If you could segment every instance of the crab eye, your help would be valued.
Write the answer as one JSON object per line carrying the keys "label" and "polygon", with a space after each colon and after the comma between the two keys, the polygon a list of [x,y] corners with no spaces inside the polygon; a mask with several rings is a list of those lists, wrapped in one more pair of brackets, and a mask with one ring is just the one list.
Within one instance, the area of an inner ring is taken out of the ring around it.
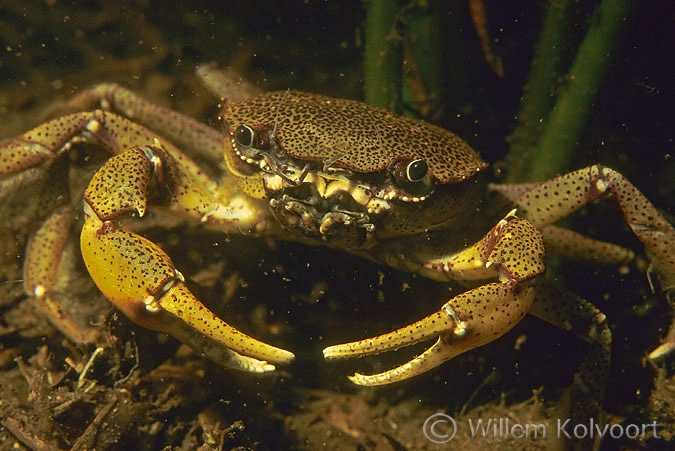
{"label": "crab eye", "polygon": [[401,184],[414,183],[422,181],[427,177],[428,169],[427,163],[421,159],[415,159],[413,160],[405,159],[395,162],[390,168],[391,174],[396,181]]}
{"label": "crab eye", "polygon": [[271,135],[272,133],[267,127],[258,125],[250,126],[242,123],[235,131],[235,138],[238,144],[243,148],[247,148],[250,153],[251,148],[257,151],[266,151],[270,149],[270,140],[273,139]]}
{"label": "crab eye", "polygon": [[235,138],[238,144],[242,146],[248,147],[252,147],[254,143],[254,138],[255,134],[252,128],[246,125],[240,125],[235,131]]}
{"label": "crab eye", "polygon": [[428,170],[428,165],[423,159],[417,159],[412,161],[407,165],[406,170],[406,177],[408,181],[413,182],[417,182],[422,180],[426,177]]}

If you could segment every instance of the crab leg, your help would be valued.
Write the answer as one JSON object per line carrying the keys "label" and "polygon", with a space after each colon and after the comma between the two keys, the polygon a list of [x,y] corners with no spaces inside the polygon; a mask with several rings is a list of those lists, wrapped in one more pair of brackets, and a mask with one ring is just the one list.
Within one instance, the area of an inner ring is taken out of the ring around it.
{"label": "crab leg", "polygon": [[[611,194],[616,200],[629,226],[651,255],[652,265],[663,279],[675,280],[675,230],[644,195],[621,174],[609,168],[597,164],[555,178],[549,181],[533,186],[524,186],[522,190],[510,193],[498,185],[490,187],[512,199],[518,208],[519,215],[529,219],[536,225],[550,231],[553,223],[606,193]],[[594,241],[592,247],[595,258],[610,263],[613,255],[615,263],[621,263],[622,256],[629,259],[634,255],[629,251],[612,251],[619,248],[611,244]],[[663,344],[649,354],[651,360],[664,356],[675,350],[674,333],[669,332]],[[571,247],[578,251],[579,245],[587,241],[576,239],[566,240],[565,247]],[[671,331],[675,331],[675,319],[671,326]],[[580,254],[588,254],[588,250]]]}
{"label": "crab leg", "polygon": [[108,160],[92,179],[85,193],[85,222],[81,236],[81,247],[83,258],[92,278],[101,291],[130,319],[146,328],[169,333],[205,356],[225,366],[253,372],[265,372],[274,370],[274,365],[266,362],[287,363],[294,358],[293,354],[249,337],[216,316],[194,297],[185,285],[183,276],[174,266],[169,257],[154,243],[117,225],[119,220],[130,214],[144,215],[147,205],[148,186],[155,181],[161,187],[168,188],[168,209],[197,216],[206,222],[216,211],[219,221],[231,221],[235,226],[237,218],[234,211],[227,219],[228,206],[216,206],[208,191],[192,178],[186,162],[176,160],[159,147],[134,147]]}
{"label": "crab leg", "polygon": [[79,322],[65,311],[62,291],[57,288],[58,274],[62,267],[76,251],[70,248],[66,249],[70,236],[70,229],[73,213],[69,207],[61,207],[54,210],[50,216],[44,221],[27,246],[24,268],[24,288],[25,292],[33,295],[37,306],[46,316],[54,326],[72,341],[78,343],[91,343],[96,341],[100,335],[98,330],[90,325]]}
{"label": "crab leg", "polygon": [[423,373],[460,354],[492,341],[513,328],[528,311],[534,300],[534,289],[524,281],[544,272],[542,236],[529,221],[517,217],[511,212],[478,243],[451,257],[425,263],[426,270],[447,273],[448,277],[457,276],[480,279],[499,276],[500,281],[486,284],[463,293],[451,299],[437,312],[417,322],[387,334],[355,342],[331,346],[323,350],[325,359],[357,357],[378,353],[417,343],[435,337],[439,339],[427,351],[410,361],[396,368],[379,374],[369,375],[356,374],[349,378],[356,384],[370,386],[402,381]]}
{"label": "crab leg", "polygon": [[562,175],[543,183],[525,187],[522,191],[508,192],[508,186],[492,185],[491,189],[501,192],[513,200],[517,206],[519,216],[529,219],[539,228],[550,225],[609,192],[616,200],[634,234],[640,239],[645,246],[671,273],[675,273],[675,231],[672,227],[645,196],[621,174],[609,168],[597,164]]}
{"label": "crab leg", "polygon": [[[137,94],[114,83],[102,83],[79,93],[63,104],[55,107],[50,114],[62,116],[73,111],[94,111],[98,109],[115,112],[119,115],[158,133],[164,138],[178,147],[192,152],[217,163],[222,160],[222,144],[223,138],[220,132],[196,120],[172,110],[152,103]],[[144,144],[138,142],[134,144]]]}
{"label": "crab leg", "polygon": [[[577,370],[569,390],[569,411],[570,423],[579,424],[588,424],[591,419],[598,424],[604,424],[602,406],[605,394],[611,358],[612,334],[606,317],[597,307],[544,277],[536,287],[536,300],[529,313],[559,328],[572,332],[589,344],[588,349],[581,364]],[[592,435],[567,443],[567,449],[595,449]]]}

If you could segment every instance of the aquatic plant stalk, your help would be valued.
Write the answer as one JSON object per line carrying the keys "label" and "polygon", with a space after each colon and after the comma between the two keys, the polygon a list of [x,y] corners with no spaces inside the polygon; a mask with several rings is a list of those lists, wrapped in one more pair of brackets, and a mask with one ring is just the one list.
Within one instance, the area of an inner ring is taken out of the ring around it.
{"label": "aquatic plant stalk", "polygon": [[403,78],[401,89],[402,105],[411,107],[415,111],[411,116],[429,118],[433,110],[432,104],[441,96],[443,80],[443,69],[444,59],[439,56],[443,54],[443,46],[447,45],[443,38],[442,25],[442,10],[439,3],[433,3],[418,5],[410,9],[406,15],[404,51]]}
{"label": "aquatic plant stalk", "polygon": [[[544,126],[539,137],[537,147],[528,169],[517,175],[519,180],[544,180],[571,169],[573,165],[571,160],[580,137],[592,108],[595,97],[607,71],[619,33],[628,16],[630,5],[630,0],[603,0],[600,5],[582,42],[567,77],[566,84],[559,94],[556,101],[544,122]],[[526,113],[534,116],[527,119],[538,121],[537,116],[542,117],[541,106],[531,106],[523,105],[523,113],[530,107],[533,111]],[[549,63],[535,63],[543,66],[543,82],[550,88],[550,69],[545,69]],[[529,89],[545,89],[532,77],[528,83]],[[543,96],[545,101],[547,94],[539,91],[538,96]],[[514,143],[512,150],[524,145]],[[526,159],[516,156],[511,159]]]}
{"label": "aquatic plant stalk", "polygon": [[521,107],[517,117],[517,124],[513,132],[508,138],[510,145],[510,151],[506,158],[506,166],[508,170],[506,182],[515,183],[525,180],[530,172],[530,164],[534,158],[537,148],[537,143],[544,127],[544,121],[547,117],[555,99],[553,90],[560,70],[567,36],[566,31],[572,14],[573,2],[569,1],[556,3],[552,2],[548,3],[543,21],[541,34],[535,48],[529,78],[523,90],[521,101]]}
{"label": "aquatic plant stalk", "polygon": [[364,93],[366,102],[395,111],[400,110],[400,97],[402,65],[402,58],[401,43],[396,31],[396,19],[399,9],[398,1],[378,0],[372,0],[367,3],[366,18],[364,72]]}

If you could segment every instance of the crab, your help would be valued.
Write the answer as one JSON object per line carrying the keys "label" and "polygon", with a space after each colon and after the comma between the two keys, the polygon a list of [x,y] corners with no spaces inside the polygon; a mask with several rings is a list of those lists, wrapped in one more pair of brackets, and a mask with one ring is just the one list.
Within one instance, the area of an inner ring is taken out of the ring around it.
{"label": "crab", "polygon": [[[675,231],[654,206],[618,172],[597,164],[537,184],[503,185],[487,183],[487,165],[465,141],[445,129],[356,101],[293,91],[265,93],[241,100],[223,99],[221,117],[224,133],[183,115],[151,103],[117,84],[100,84],[77,95],[63,107],[67,113],[0,144],[0,198],[39,182],[41,193],[50,193],[45,181],[68,178],[69,150],[84,144],[103,147],[111,156],[93,175],[83,195],[82,220],[73,216],[69,189],[45,197],[40,206],[44,219],[27,247],[24,268],[24,289],[47,312],[52,323],[75,343],[90,343],[97,333],[83,332],[59,306],[57,269],[65,251],[73,221],[80,227],[80,254],[96,287],[127,317],[145,328],[170,334],[205,357],[227,367],[255,373],[270,372],[294,359],[294,353],[255,339],[216,316],[193,295],[169,255],[134,228],[150,210],[222,231],[326,246],[439,281],[464,280],[479,281],[476,286],[447,300],[431,315],[386,334],[325,348],[322,355],[329,360],[355,358],[383,352],[434,339],[428,350],[397,367],[378,374],[355,374],[349,379],[357,385],[372,386],[403,381],[427,372],[460,354],[500,338],[529,313],[575,333],[592,344],[578,377],[578,398],[589,392],[602,393],[609,361],[611,334],[603,313],[589,302],[561,290],[545,277],[545,253],[550,249],[607,264],[624,264],[636,257],[630,249],[584,237],[554,223],[599,197],[612,196],[662,274],[675,274]],[[654,359],[675,349],[672,338],[649,354]],[[483,230],[478,227],[487,221],[493,222]]]}

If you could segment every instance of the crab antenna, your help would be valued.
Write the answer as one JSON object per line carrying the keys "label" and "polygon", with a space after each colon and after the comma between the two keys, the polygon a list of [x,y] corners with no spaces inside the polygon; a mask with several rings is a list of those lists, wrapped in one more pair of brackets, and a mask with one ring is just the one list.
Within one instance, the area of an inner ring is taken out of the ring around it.
{"label": "crab antenna", "polygon": [[275,135],[280,108],[281,105],[286,98],[290,92],[290,88],[288,88],[282,97],[277,107],[273,123],[273,129],[270,135],[270,140],[276,143],[275,136]]}

